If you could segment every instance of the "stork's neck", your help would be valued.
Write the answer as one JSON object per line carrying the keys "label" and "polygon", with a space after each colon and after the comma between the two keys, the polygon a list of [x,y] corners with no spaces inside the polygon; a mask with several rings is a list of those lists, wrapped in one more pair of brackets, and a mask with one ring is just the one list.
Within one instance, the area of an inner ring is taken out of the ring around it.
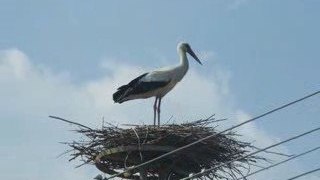
{"label": "stork's neck", "polygon": [[179,49],[178,53],[180,57],[180,66],[184,68],[186,68],[187,71],[189,64],[187,57],[186,52],[180,49]]}
{"label": "stork's neck", "polygon": [[179,48],[178,53],[180,57],[180,64],[176,67],[178,71],[177,70],[176,76],[176,80],[179,81],[182,79],[187,72],[189,67],[189,63],[187,57],[186,52],[180,49]]}

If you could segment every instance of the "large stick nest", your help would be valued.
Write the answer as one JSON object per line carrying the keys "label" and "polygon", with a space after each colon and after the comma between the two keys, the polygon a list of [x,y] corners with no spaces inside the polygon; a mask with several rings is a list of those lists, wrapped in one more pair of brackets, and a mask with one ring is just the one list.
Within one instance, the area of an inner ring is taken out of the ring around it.
{"label": "large stick nest", "polygon": [[[218,179],[231,178],[241,175],[244,170],[250,170],[250,165],[254,165],[257,161],[264,158],[253,156],[245,157],[254,147],[249,143],[240,141],[235,138],[239,135],[231,131],[221,134],[217,134],[216,127],[218,121],[211,117],[206,119],[182,124],[172,124],[156,127],[148,125],[138,126],[130,126],[133,128],[122,128],[109,124],[104,124],[100,129],[92,129],[77,123],[78,127],[77,132],[84,136],[82,140],[65,143],[71,147],[69,152],[71,156],[70,161],[80,159],[85,164],[94,164],[100,170],[108,174],[115,174],[133,166],[152,159],[175,149],[186,145],[213,134],[217,135],[176,153],[143,167],[143,171],[147,174],[148,179],[156,179],[164,173],[170,175],[172,180],[187,176],[191,173],[195,173],[233,160],[238,159],[206,174],[205,177]],[[140,176],[136,172],[141,172],[141,168],[120,176],[120,177],[130,179],[136,179]]]}

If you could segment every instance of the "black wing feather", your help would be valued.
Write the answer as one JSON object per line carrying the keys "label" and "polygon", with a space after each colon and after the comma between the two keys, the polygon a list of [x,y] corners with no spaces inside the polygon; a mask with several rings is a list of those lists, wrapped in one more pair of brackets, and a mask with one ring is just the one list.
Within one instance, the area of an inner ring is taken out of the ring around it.
{"label": "black wing feather", "polygon": [[140,94],[145,93],[149,91],[155,90],[155,89],[163,87],[167,85],[170,81],[158,81],[154,82],[140,82],[135,88],[134,87],[130,93],[131,94]]}
{"label": "black wing feather", "polygon": [[126,85],[124,85],[118,88],[117,90],[121,90],[126,89],[126,88],[131,86],[135,84],[142,78],[148,74],[149,73],[144,73],[146,74],[143,74],[139,76],[131,81]]}
{"label": "black wing feather", "polygon": [[124,85],[118,88],[118,91],[113,94],[113,98],[114,102],[119,103],[121,103],[125,101],[124,99],[130,95],[140,94],[145,93],[149,91],[155,90],[155,89],[166,86],[170,81],[162,81],[150,82],[146,82],[140,81],[143,77],[147,75],[149,73],[146,73],[136,78],[130,82],[126,85]]}

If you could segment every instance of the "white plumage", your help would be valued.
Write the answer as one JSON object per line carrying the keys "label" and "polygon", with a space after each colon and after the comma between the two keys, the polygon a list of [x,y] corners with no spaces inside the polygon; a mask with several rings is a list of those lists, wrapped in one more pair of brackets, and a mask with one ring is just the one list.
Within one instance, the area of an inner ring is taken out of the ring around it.
{"label": "white plumage", "polygon": [[160,112],[161,100],[169,91],[173,89],[178,82],[181,81],[184,76],[187,72],[189,67],[189,64],[186,53],[189,53],[197,62],[201,64],[201,62],[195,54],[188,43],[182,43],[184,42],[178,44],[177,49],[178,53],[180,57],[180,63],[176,66],[158,69],[148,73],[146,73],[134,79],[129,83],[118,88],[117,92],[113,93],[113,100],[117,103],[121,103],[129,100],[138,99],[142,99],[146,98],[155,97],[154,110],[154,126],[156,123],[156,114],[158,114],[158,125],[160,125]]}

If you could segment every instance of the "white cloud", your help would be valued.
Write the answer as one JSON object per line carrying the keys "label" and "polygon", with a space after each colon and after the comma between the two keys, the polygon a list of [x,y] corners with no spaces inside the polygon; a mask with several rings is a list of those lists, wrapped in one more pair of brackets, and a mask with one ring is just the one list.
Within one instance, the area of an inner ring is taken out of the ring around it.
{"label": "white cloud", "polygon": [[[48,115],[58,115],[94,127],[100,125],[102,117],[115,124],[130,123],[139,123],[152,124],[152,108],[153,100],[132,101],[119,105],[112,102],[112,94],[119,85],[127,82],[144,71],[144,68],[136,67],[110,61],[105,61],[102,66],[110,73],[101,78],[77,84],[70,81],[66,72],[58,73],[52,72],[47,68],[33,64],[24,53],[16,49],[0,51],[0,91],[1,97],[0,110],[2,125],[1,137],[5,137],[1,143],[0,154],[4,155],[0,160],[0,168],[2,172],[0,178],[9,180],[26,179],[34,180],[39,179],[56,179],[58,174],[63,180],[84,179],[90,179],[99,172],[92,167],[88,168],[73,169],[73,165],[61,159],[54,158],[66,148],[56,142],[61,141],[68,141],[75,137],[64,128],[64,124],[53,121],[47,118]],[[162,121],[165,122],[172,114],[174,121],[178,122],[203,118],[214,113],[220,118],[231,117],[228,125],[241,122],[251,116],[236,107],[229,89],[229,80],[232,76],[228,71],[217,70],[204,76],[192,68],[183,81],[170,93],[164,98],[162,112]],[[253,123],[238,130],[247,138],[257,141],[259,146],[264,146],[278,141]],[[289,177],[284,171],[292,175],[299,165],[293,164],[288,171],[288,167],[272,171],[280,177]],[[256,178],[260,180],[267,179],[261,176]],[[209,54],[209,58],[213,56]]]}

